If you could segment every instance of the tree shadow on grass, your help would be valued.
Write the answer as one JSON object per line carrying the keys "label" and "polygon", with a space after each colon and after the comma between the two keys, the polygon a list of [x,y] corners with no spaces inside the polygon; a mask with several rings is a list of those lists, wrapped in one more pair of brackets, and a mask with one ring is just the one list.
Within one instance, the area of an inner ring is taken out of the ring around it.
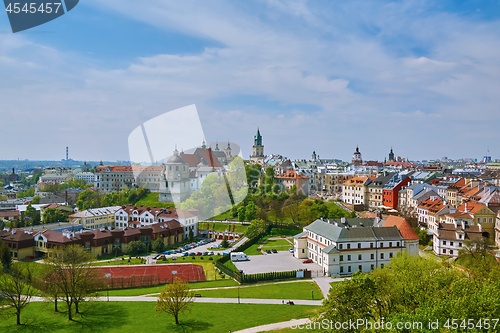
{"label": "tree shadow on grass", "polygon": [[117,329],[127,324],[127,319],[129,316],[128,309],[118,302],[90,302],[85,304],[81,310],[81,314],[72,316],[75,324],[73,327],[75,331],[78,330],[81,332],[104,332],[110,329]]}
{"label": "tree shadow on grass", "polygon": [[185,333],[198,332],[202,332],[213,326],[213,324],[199,320],[195,320],[183,321],[181,320],[179,325],[175,325],[174,323],[169,324],[165,326],[165,331],[168,332]]}

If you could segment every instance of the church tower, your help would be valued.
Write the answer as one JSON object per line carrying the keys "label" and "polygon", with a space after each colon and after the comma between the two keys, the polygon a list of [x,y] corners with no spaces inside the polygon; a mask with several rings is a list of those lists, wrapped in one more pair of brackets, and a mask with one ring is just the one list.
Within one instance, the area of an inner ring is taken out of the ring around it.
{"label": "church tower", "polygon": [[359,147],[357,146],[356,150],[353,155],[352,161],[352,165],[353,164],[357,166],[358,166],[362,164],[362,156],[359,150]]}
{"label": "church tower", "polygon": [[173,154],[163,166],[162,175],[162,182],[160,183],[159,198],[159,202],[173,202],[178,203],[187,198],[190,192],[189,165],[182,159],[176,147]]}
{"label": "church tower", "polygon": [[253,163],[263,164],[265,156],[264,155],[264,146],[262,143],[262,137],[260,133],[260,130],[258,128],[257,133],[254,137],[253,153],[250,157],[250,161]]}
{"label": "church tower", "polygon": [[394,162],[395,160],[393,151],[392,146],[389,154],[389,162]]}

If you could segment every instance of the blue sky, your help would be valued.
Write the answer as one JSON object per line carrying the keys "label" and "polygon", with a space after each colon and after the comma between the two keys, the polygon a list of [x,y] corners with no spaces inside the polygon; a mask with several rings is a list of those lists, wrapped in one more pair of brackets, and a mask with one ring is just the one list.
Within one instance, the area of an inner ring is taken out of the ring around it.
{"label": "blue sky", "polygon": [[314,149],[321,157],[349,160],[357,144],[366,159],[383,160],[392,146],[396,154],[413,159],[483,157],[489,145],[492,158],[500,158],[498,129],[500,97],[500,1],[289,1],[267,0],[243,1],[183,1],[83,0],[74,10],[56,20],[24,32],[11,34],[6,13],[0,17],[0,159],[61,159],[66,146],[70,147],[70,157],[82,160],[128,160],[127,138],[130,132],[142,123],[163,113],[195,103],[208,141],[230,140],[239,144],[246,156],[251,153],[252,138],[259,126],[264,139],[265,153],[279,153],[290,158],[309,158]]}

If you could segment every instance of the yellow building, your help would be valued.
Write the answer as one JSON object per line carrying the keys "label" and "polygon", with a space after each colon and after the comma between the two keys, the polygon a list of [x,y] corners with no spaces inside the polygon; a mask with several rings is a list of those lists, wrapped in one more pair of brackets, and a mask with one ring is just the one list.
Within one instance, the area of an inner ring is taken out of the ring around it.
{"label": "yellow building", "polygon": [[85,210],[69,216],[69,223],[76,223],[81,224],[84,228],[95,229],[99,229],[107,227],[110,229],[115,227],[115,212],[122,207],[120,206],[111,206],[113,207],[98,208]]}

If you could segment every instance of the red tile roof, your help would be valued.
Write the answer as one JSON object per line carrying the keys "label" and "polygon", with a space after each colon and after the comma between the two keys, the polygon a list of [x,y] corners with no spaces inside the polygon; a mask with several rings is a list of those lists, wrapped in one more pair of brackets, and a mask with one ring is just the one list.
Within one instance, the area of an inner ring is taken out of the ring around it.
{"label": "red tile roof", "polygon": [[466,202],[461,205],[461,206],[456,209],[463,212],[464,212],[467,210],[470,214],[474,214],[478,212],[480,210],[485,207],[485,205],[477,203],[471,202]]}
{"label": "red tile roof", "polygon": [[409,224],[404,218],[390,215],[387,219],[383,225],[383,227],[389,227],[396,226],[404,239],[407,240],[415,240],[419,239],[419,237]]}
{"label": "red tile roof", "polygon": [[284,173],[278,176],[276,176],[276,178],[283,179],[309,179],[308,177],[299,172],[297,172],[294,170],[289,170]]}

